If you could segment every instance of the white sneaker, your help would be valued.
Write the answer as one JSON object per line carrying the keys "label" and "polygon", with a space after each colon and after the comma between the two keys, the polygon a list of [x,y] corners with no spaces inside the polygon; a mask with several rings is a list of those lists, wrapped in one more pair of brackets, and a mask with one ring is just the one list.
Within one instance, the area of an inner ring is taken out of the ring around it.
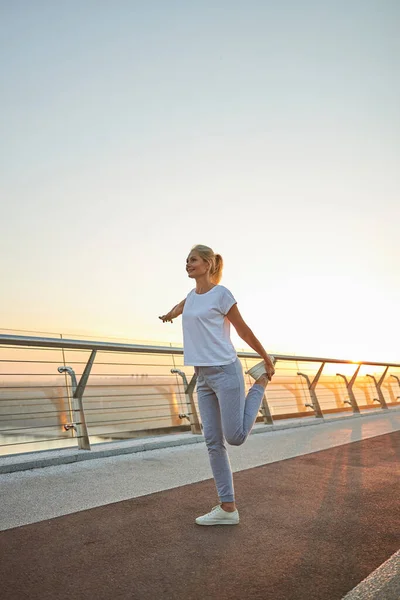
{"label": "white sneaker", "polygon": [[235,525],[239,523],[239,514],[237,509],[233,512],[228,512],[222,509],[220,505],[217,505],[208,513],[195,519],[196,524],[201,525]]}
{"label": "white sneaker", "polygon": [[[261,361],[244,373],[248,374],[256,380],[266,373],[266,370],[264,361]],[[270,355],[269,355],[272,362],[275,364],[275,360],[274,356]]]}

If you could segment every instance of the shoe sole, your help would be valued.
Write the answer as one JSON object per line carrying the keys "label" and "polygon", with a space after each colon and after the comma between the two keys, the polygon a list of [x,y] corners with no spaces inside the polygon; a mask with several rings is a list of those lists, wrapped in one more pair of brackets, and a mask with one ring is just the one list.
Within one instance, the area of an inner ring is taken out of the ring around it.
{"label": "shoe sole", "polygon": [[[247,374],[254,378],[256,380],[260,378],[263,375],[267,373],[264,364],[263,360],[262,362],[258,363],[250,369],[247,371],[245,371],[245,374]],[[274,364],[275,360],[273,356],[271,356],[271,359]]]}
{"label": "shoe sole", "polygon": [[227,520],[221,521],[216,521],[208,523],[199,523],[196,519],[196,524],[202,526],[224,525],[235,525],[239,524],[239,521],[234,522],[232,521],[225,521]]}

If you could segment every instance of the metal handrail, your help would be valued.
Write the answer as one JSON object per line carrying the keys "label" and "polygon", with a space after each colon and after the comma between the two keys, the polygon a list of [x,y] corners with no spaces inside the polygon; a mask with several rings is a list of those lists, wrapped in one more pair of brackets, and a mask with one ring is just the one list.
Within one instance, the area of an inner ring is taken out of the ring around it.
{"label": "metal handrail", "polygon": [[[190,373],[191,369],[186,369],[186,373],[178,368],[174,357],[179,357],[178,362],[182,365],[183,347],[121,343],[34,336],[8,335],[0,334],[0,348],[11,347],[23,349],[40,349],[44,352],[57,349],[75,351],[69,368],[65,362],[57,369],[59,373],[66,372],[71,381],[66,394],[62,391],[51,398],[46,390],[43,395],[32,399],[39,402],[38,406],[51,401],[55,407],[44,416],[42,411],[36,412],[37,416],[31,416],[32,420],[45,419],[41,425],[15,428],[19,424],[24,425],[24,418],[19,418],[25,411],[16,413],[10,429],[2,429],[3,434],[29,430],[42,431],[54,426],[45,424],[52,416],[64,414],[64,418],[57,420],[66,432],[70,430],[73,437],[77,439],[79,448],[90,450],[90,441],[85,419],[85,410],[88,411],[93,438],[107,435],[126,434],[127,428],[120,432],[103,430],[102,424],[113,425],[120,423],[149,423],[150,429],[154,429],[151,422],[171,419],[172,411],[167,417],[163,413],[153,416],[155,411],[172,406],[168,400],[162,404],[143,406],[117,406],[110,404],[92,407],[97,398],[112,398],[124,402],[125,396],[129,399],[138,395],[133,391],[128,394],[115,393],[104,396],[104,392],[99,395],[96,389],[117,388],[132,389],[139,388],[139,394],[144,403],[145,396],[151,396],[153,400],[178,397],[180,406],[177,410],[176,398],[173,407],[174,418],[188,419],[192,433],[201,433],[201,425],[198,418],[196,401],[193,395],[197,376]],[[268,386],[268,396],[264,396],[261,411],[265,423],[273,424],[274,420],[269,407],[270,402],[277,409],[276,418],[295,416],[304,416],[309,413],[300,407],[313,409],[315,417],[324,418],[324,412],[333,412],[339,408],[338,402],[348,403],[354,412],[360,412],[356,398],[351,389],[359,373],[361,366],[381,367],[384,372],[376,373],[378,379],[373,376],[374,369],[367,369],[371,384],[360,386],[366,402],[361,398],[360,405],[363,410],[372,408],[373,395],[378,394],[381,408],[389,408],[380,388],[385,377],[389,375],[396,379],[400,388],[400,364],[374,361],[354,361],[346,359],[328,358],[280,354],[273,353],[279,369],[272,386]],[[3,384],[0,390],[7,391],[4,400],[11,403],[7,408],[11,411],[2,415],[8,418],[13,416],[14,401],[18,399],[18,411],[25,406],[26,397],[12,398],[13,390],[24,392],[30,385],[15,385],[14,376],[44,377],[53,376],[43,367],[40,372],[29,373],[29,368],[16,374],[6,367],[7,372],[2,374]],[[354,365],[355,370],[350,381],[342,374],[335,373],[346,381],[347,400],[341,399],[336,388],[322,380],[321,374],[326,364],[337,365]],[[163,372],[138,374],[131,372],[127,373],[99,372],[89,377],[97,351],[102,352],[103,360],[96,361],[96,366],[120,366],[137,368],[158,367],[162,370],[168,367],[169,374]],[[172,391],[170,387],[148,394],[143,389],[148,387],[152,388],[155,384],[151,381],[152,377],[174,378],[177,382],[165,384],[165,380],[161,385],[176,386]],[[238,356],[243,362],[260,360],[259,354],[249,351],[237,351]],[[7,359],[0,362],[5,364],[15,362],[45,364],[58,364],[53,359],[48,361],[35,360],[31,361]],[[53,388],[55,383],[42,382],[38,388],[42,391]],[[69,413],[57,407],[68,397]],[[160,366],[157,359],[162,355],[172,357]],[[95,416],[95,423],[92,418],[97,412],[102,416],[113,415],[106,421]],[[135,355],[132,359],[126,357],[118,359],[115,355],[120,353]],[[136,415],[139,408],[151,413],[144,417]],[[301,380],[287,381],[295,371]],[[390,406],[398,403],[399,397],[393,401],[394,396],[392,388]],[[183,423],[174,422],[167,427],[184,427]],[[121,419],[118,410],[127,411],[127,416]],[[281,400],[287,402],[285,393],[291,397],[290,404],[283,404]],[[388,373],[389,366],[397,370],[397,374]],[[291,411],[281,411],[286,407],[293,407]],[[112,358],[108,359],[113,354],[118,361],[114,363]],[[85,409],[83,403],[83,393],[85,392]],[[301,372],[297,371],[301,362]],[[85,367],[81,375],[81,365]],[[139,377],[138,381],[129,378]],[[146,358],[146,354],[154,356]],[[386,390],[388,382],[384,382]],[[15,445],[10,443],[2,446]],[[90,358],[85,354],[90,353]]]}
{"label": "metal handrail", "polygon": [[[120,352],[174,354],[179,354],[183,355],[183,347],[161,346],[104,342],[95,342],[88,340],[61,339],[29,336],[22,336],[8,335],[0,334],[0,345],[11,345],[37,347],[45,347],[71,349],[107,351],[114,352]],[[354,361],[347,359],[328,358],[291,355],[274,354],[277,361],[318,362],[324,362],[334,364],[358,364],[372,366],[387,366],[400,368],[400,363],[381,362],[371,361]],[[241,351],[237,353],[239,358],[246,358],[253,359],[258,357],[257,353]]]}

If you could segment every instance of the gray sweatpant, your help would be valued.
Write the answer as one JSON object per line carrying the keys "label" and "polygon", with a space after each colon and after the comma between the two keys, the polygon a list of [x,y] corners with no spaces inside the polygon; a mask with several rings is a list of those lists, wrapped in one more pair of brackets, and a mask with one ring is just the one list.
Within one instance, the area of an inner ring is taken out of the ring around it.
{"label": "gray sweatpant", "polygon": [[245,442],[255,422],[264,394],[264,387],[258,384],[253,384],[246,397],[242,367],[238,357],[235,362],[228,365],[218,366],[195,367],[195,371],[198,377],[197,384],[198,402],[206,445],[208,450],[210,462],[217,489],[218,495],[221,502],[234,502],[234,493],[232,471],[225,445],[225,441],[232,445],[239,446]]}

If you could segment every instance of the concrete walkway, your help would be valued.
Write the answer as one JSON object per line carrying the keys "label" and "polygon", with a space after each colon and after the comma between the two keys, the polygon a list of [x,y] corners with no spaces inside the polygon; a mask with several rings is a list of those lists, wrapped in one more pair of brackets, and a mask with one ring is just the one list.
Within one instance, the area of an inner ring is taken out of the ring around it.
{"label": "concrete walkway", "polygon": [[[134,498],[210,479],[211,475],[206,449],[200,435],[194,444],[190,434],[182,438],[192,442],[181,445],[100,458],[0,475],[0,530],[4,530]],[[258,425],[243,447],[228,447],[229,454],[234,472],[269,464],[374,437],[400,430],[400,412],[397,408],[355,418],[349,417],[304,425],[265,431],[265,426]],[[368,578],[369,599],[392,600],[392,596],[386,594],[399,592],[398,556],[394,555],[392,562],[388,562],[375,579],[373,575]],[[147,443],[160,443],[160,440],[148,440]],[[356,599],[364,597],[355,595],[350,597]],[[237,500],[240,510],[240,496]],[[174,442],[179,443],[178,435]],[[378,587],[374,590],[374,581]]]}

